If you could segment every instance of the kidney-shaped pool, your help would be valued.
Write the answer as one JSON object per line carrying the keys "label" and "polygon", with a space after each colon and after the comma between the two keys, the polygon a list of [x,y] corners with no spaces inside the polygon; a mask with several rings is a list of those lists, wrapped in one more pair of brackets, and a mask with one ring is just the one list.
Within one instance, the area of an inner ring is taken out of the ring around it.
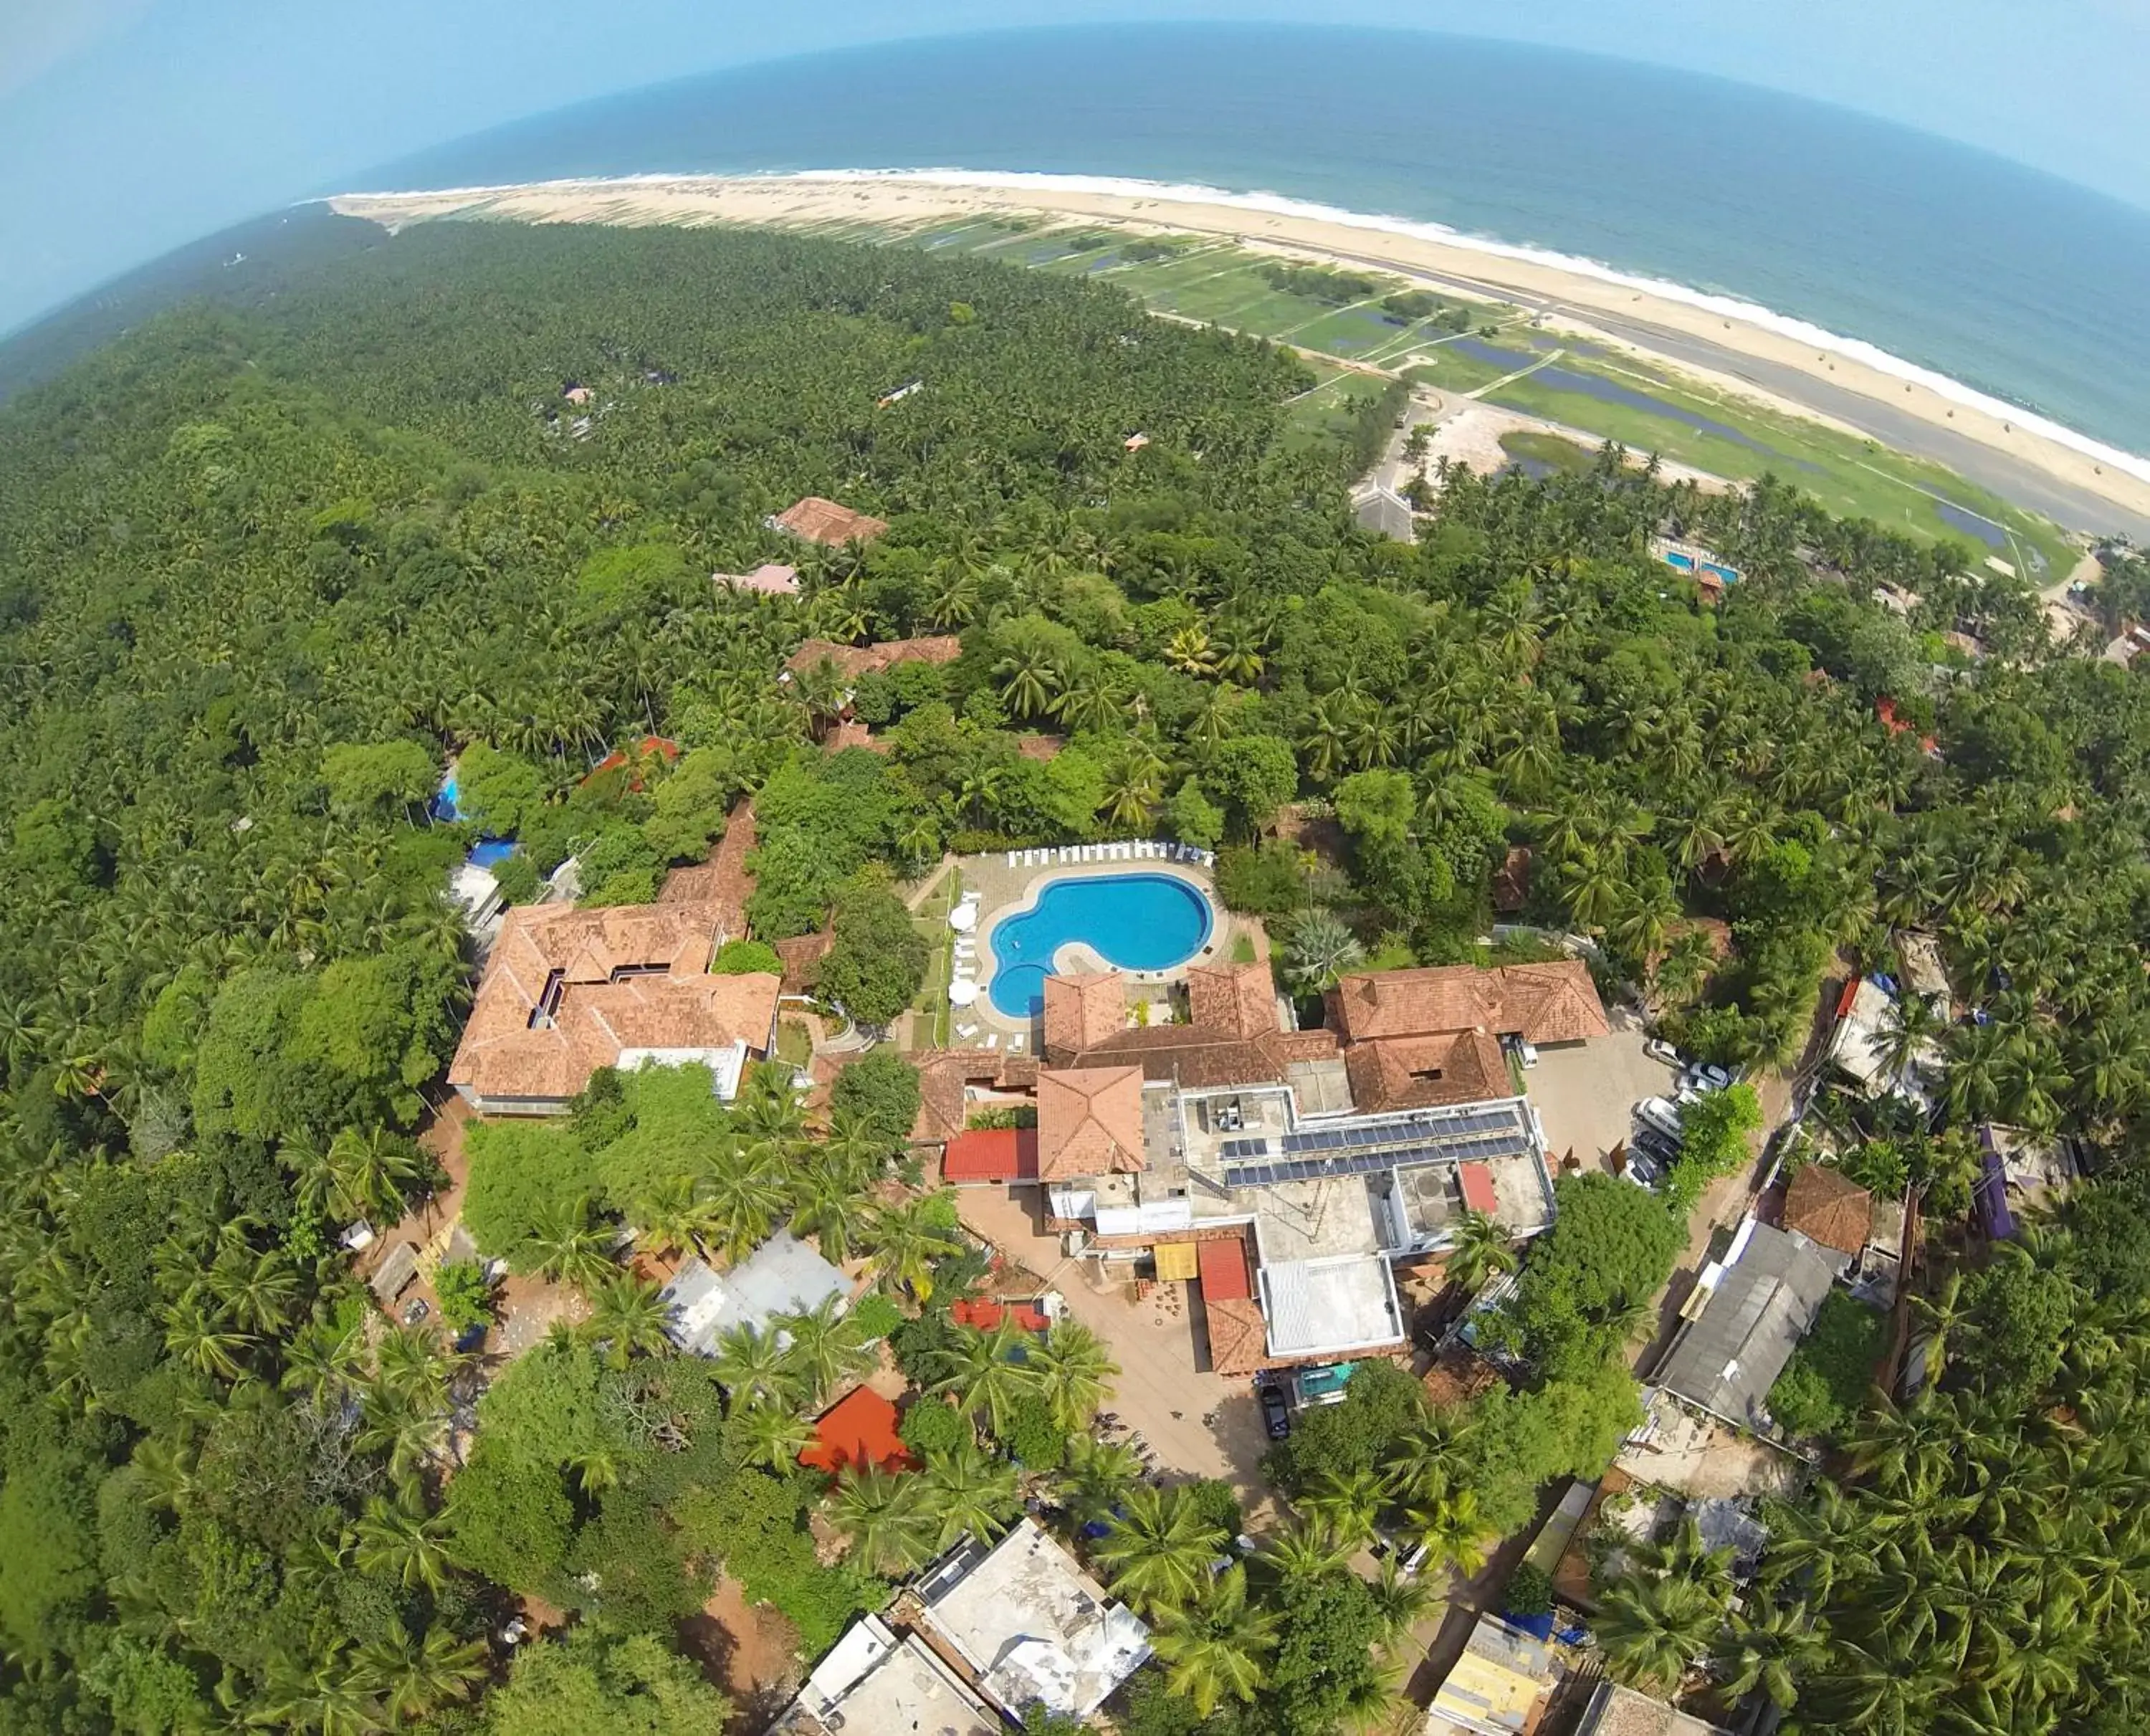
{"label": "kidney-shaped pool", "polygon": [[1060,948],[1071,942],[1083,942],[1113,966],[1136,971],[1166,971],[1196,956],[1212,932],[1214,921],[1210,901],[1199,887],[1176,876],[1150,873],[1067,877],[1047,882],[1032,906],[1002,919],[991,931],[990,945],[995,964],[988,990],[994,1008],[1007,1017],[1021,1019],[1035,1017],[1042,1007],[1044,981]]}

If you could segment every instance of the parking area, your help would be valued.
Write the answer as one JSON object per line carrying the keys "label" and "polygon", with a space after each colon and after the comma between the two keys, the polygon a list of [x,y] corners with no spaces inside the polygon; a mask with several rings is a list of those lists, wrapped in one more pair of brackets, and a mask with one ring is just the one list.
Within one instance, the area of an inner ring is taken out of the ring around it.
{"label": "parking area", "polygon": [[1605,1156],[1631,1137],[1633,1105],[1646,1098],[1671,1094],[1675,1070],[1644,1052],[1644,1033],[1639,1026],[1628,1026],[1586,1044],[1540,1048],[1538,1064],[1525,1072],[1527,1091],[1543,1123],[1549,1160],[1557,1168],[1572,1154],[1583,1167],[1604,1167]]}

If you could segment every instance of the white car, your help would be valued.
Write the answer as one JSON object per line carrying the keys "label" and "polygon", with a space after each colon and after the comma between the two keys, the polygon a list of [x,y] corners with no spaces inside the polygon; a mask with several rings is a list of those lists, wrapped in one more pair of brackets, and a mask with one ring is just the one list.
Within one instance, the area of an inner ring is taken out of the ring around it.
{"label": "white car", "polygon": [[1672,1044],[1662,1038],[1652,1037],[1645,1041],[1644,1048],[1646,1055],[1676,1069],[1682,1065],[1682,1058],[1678,1052]]}
{"label": "white car", "polygon": [[1677,1140],[1681,1136],[1681,1120],[1678,1108],[1673,1103],[1663,1098],[1653,1097],[1636,1104],[1634,1113],[1638,1119],[1670,1138]]}

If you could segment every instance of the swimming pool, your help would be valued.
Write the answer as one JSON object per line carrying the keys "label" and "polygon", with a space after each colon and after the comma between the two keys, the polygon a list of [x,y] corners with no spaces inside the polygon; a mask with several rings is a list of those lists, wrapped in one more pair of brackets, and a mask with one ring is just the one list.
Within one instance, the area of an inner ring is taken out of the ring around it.
{"label": "swimming pool", "polygon": [[988,991],[995,1010],[1012,1019],[1033,1017],[1042,1007],[1043,985],[1060,948],[1073,941],[1085,943],[1113,966],[1138,971],[1167,970],[1194,956],[1212,933],[1214,921],[1209,900],[1199,887],[1173,876],[1138,873],[1062,878],[1047,883],[1032,907],[1004,918],[992,929],[989,941],[995,965]]}

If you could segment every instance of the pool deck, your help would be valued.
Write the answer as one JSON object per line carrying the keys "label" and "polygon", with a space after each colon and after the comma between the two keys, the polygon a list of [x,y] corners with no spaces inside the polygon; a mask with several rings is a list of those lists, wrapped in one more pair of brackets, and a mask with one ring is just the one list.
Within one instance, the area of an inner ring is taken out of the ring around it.
{"label": "pool deck", "polygon": [[[1214,926],[1201,949],[1188,961],[1164,971],[1125,971],[1129,982],[1164,988],[1182,980],[1189,964],[1219,962],[1226,958],[1242,926],[1217,900],[1212,877],[1207,867],[1157,856],[1025,865],[1018,850],[1015,866],[1008,866],[1006,852],[960,859],[965,886],[980,894],[980,914],[971,959],[958,961],[958,973],[969,975],[980,984],[980,998],[969,1008],[954,1009],[951,1031],[956,1046],[977,1046],[990,1034],[1000,1038],[997,1046],[1017,1053],[1036,1053],[1042,1019],[1012,1019],[995,1009],[989,997],[994,963],[991,932],[1003,920],[1032,907],[1047,885],[1057,881],[1152,874],[1180,880],[1199,891],[1209,901]],[[1054,954],[1055,971],[1113,969],[1086,944],[1071,941]],[[965,1026],[977,1028],[973,1037],[961,1035]]]}

